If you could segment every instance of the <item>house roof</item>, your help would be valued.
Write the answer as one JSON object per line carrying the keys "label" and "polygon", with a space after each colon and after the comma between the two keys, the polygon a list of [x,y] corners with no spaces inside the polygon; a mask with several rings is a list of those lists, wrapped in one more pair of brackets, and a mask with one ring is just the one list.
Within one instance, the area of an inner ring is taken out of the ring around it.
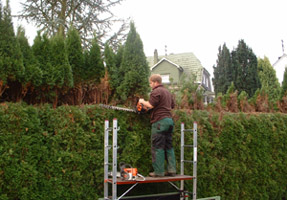
{"label": "house roof", "polygon": [[158,66],[158,65],[164,61],[166,61],[177,67],[180,71],[183,71],[183,68],[177,64],[176,64],[169,60],[165,58],[162,58],[159,62],[152,66],[151,69],[152,70]]}
{"label": "house roof", "polygon": [[283,55],[279,57],[277,61],[272,65],[275,71],[276,71],[276,75],[280,84],[281,85],[282,85],[284,74],[285,69],[287,66],[287,54],[284,53]]}
{"label": "house roof", "polygon": [[158,63],[154,64],[154,58],[153,56],[149,57],[147,57],[148,64],[151,69],[155,66],[160,62],[162,58],[165,58],[174,64],[175,64],[183,68],[184,72],[188,74],[192,73],[196,75],[197,79],[197,81],[201,82],[202,76],[203,67],[201,64],[201,63],[193,53],[189,52],[190,53],[169,54],[171,55],[162,56],[158,56],[158,58],[160,61]]}
{"label": "house roof", "polygon": [[279,57],[277,61],[272,65],[274,67],[285,58],[287,58],[287,55],[285,53],[280,57]]}

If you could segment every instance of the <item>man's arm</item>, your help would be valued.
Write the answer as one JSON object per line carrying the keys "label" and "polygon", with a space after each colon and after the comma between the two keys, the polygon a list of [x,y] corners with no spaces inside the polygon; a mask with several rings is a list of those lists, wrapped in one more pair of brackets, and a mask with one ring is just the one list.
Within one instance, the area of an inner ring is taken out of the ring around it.
{"label": "man's arm", "polygon": [[144,99],[139,99],[139,103],[144,105],[145,106],[150,109],[152,109],[154,106],[151,105],[149,101],[145,101]]}

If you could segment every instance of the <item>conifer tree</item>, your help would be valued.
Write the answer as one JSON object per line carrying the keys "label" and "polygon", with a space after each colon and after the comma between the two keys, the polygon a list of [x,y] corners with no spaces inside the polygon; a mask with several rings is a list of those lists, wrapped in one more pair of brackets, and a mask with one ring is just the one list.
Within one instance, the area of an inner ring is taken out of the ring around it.
{"label": "conifer tree", "polygon": [[118,68],[120,68],[123,56],[124,49],[124,45],[120,45],[115,56],[115,61],[117,69]]}
{"label": "conifer tree", "polygon": [[255,54],[253,53],[252,49],[248,47],[244,41],[245,40],[240,40],[237,47],[232,53],[232,61],[234,66],[235,72],[235,83],[234,81],[235,87],[239,93],[240,95],[240,92],[245,91],[249,96],[249,98],[252,97],[257,89],[261,88],[260,80],[259,80],[257,68],[257,58]]}
{"label": "conifer tree", "polygon": [[276,76],[276,73],[274,69],[270,63],[269,59],[266,57],[263,58],[265,59],[258,59],[258,75],[262,86],[267,94],[270,101],[275,101],[279,99],[280,95],[280,85]]}
{"label": "conifer tree", "polygon": [[63,36],[59,34],[59,35],[54,36],[51,40],[51,65],[53,66],[54,70],[54,74],[55,86],[59,88],[65,87],[69,87],[68,88],[73,86],[73,79],[72,70],[68,60],[68,57],[64,40]]}
{"label": "conifer tree", "polygon": [[71,67],[68,60],[68,57],[66,49],[64,37],[60,34],[59,34],[51,38],[51,63],[53,70],[53,77],[55,85],[54,84],[55,97],[53,102],[53,106],[56,107],[58,102],[58,97],[60,93],[59,92],[65,93],[69,88],[73,87],[73,76]]}
{"label": "conifer tree", "polygon": [[25,36],[25,32],[24,28],[20,26],[17,31],[17,37],[20,47],[23,57],[23,62],[25,70],[25,75],[23,78],[23,82],[26,87],[29,85],[31,87],[39,87],[42,83],[42,71],[40,68],[39,64],[36,59],[34,55],[31,47],[29,44],[27,37]]}
{"label": "conifer tree", "polygon": [[221,93],[225,94],[232,81],[234,80],[234,76],[235,76],[231,59],[231,56],[228,48],[227,48],[225,42],[223,46],[223,48],[219,47],[219,50],[217,62],[216,66],[212,67],[214,68],[214,76],[213,80],[214,88],[216,95],[219,93]]}
{"label": "conifer tree", "polygon": [[101,78],[104,76],[105,70],[105,69],[101,55],[100,47],[99,45],[96,37],[94,37],[90,50],[85,52],[85,56],[84,54],[85,60],[85,67],[84,71],[85,75],[85,80],[87,81],[91,81],[97,83],[99,83]]}
{"label": "conifer tree", "polygon": [[33,55],[34,55],[39,66],[42,71],[42,79],[41,90],[39,91],[43,91],[42,95],[45,96],[47,95],[47,91],[52,87],[55,85],[55,81],[53,77],[53,68],[51,64],[52,55],[51,52],[51,43],[49,39],[46,34],[41,35],[39,31],[36,37],[35,36],[34,42],[32,47]]}
{"label": "conifer tree", "polygon": [[118,71],[119,71],[116,65],[116,56],[113,51],[110,47],[108,43],[107,44],[106,42],[105,47],[104,53],[106,66],[109,76],[109,82],[112,89],[112,90],[117,89],[115,88],[119,85],[118,78]]}
{"label": "conifer tree", "polygon": [[[7,81],[7,75],[4,69],[4,55],[3,57],[1,53],[0,54],[0,98],[7,87],[8,87],[6,83]],[[2,3],[0,0],[0,51],[2,51],[2,42],[3,44],[2,38],[2,34],[4,34],[4,26],[2,10]]]}
{"label": "conifer tree", "polygon": [[282,97],[287,95],[287,67],[285,67],[284,75],[282,84],[281,95],[281,99]]}
{"label": "conifer tree", "polygon": [[118,95],[120,96],[122,100],[126,100],[128,98],[133,98],[133,97],[146,95],[148,88],[148,78],[150,73],[146,59],[146,57],[144,53],[142,40],[136,30],[135,26],[132,21],[130,25],[130,29],[125,45],[120,70],[120,71],[124,73],[124,78],[117,90]]}
{"label": "conifer tree", "polygon": [[124,39],[126,35],[127,23],[123,20],[116,17],[113,12],[114,11],[113,7],[120,4],[123,0],[110,0],[106,1],[84,0],[29,0],[21,2],[22,10],[18,17],[25,19],[29,22],[33,22],[50,36],[54,36],[57,34],[61,34],[66,35],[68,29],[71,24],[74,28],[81,33],[82,39],[90,44],[90,41],[96,31],[98,37],[98,41],[103,41],[108,39],[116,46],[116,44]]}
{"label": "conifer tree", "polygon": [[81,43],[81,39],[79,34],[77,30],[72,26],[71,26],[67,34],[66,43],[68,58],[70,64],[72,69],[73,75],[74,84],[76,85],[82,82],[84,78],[83,76],[84,74],[83,69],[84,71],[84,58],[83,49]]}
{"label": "conifer tree", "polygon": [[[0,28],[0,72],[0,97],[7,87],[7,81],[13,82],[17,81],[23,77],[24,73],[23,59],[22,56],[19,44],[15,36],[12,20],[10,7],[9,5],[9,1],[7,0],[6,5],[3,9],[1,5]],[[10,87],[10,91],[14,89]]]}
{"label": "conifer tree", "polygon": [[[124,71],[120,71],[122,70],[121,65],[123,58],[124,49],[124,45],[120,45],[115,56],[115,62],[117,70],[118,82],[119,83],[120,83],[124,80],[124,76],[125,72]],[[118,85],[119,87],[119,84]]]}

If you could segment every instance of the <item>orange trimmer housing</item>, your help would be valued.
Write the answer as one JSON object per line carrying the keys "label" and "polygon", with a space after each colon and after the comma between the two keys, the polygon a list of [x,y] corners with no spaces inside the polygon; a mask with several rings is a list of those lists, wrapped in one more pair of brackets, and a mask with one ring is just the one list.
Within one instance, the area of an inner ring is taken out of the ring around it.
{"label": "orange trimmer housing", "polygon": [[149,109],[145,106],[142,104],[138,102],[136,106],[136,109],[137,113],[141,114],[146,113]]}
{"label": "orange trimmer housing", "polygon": [[133,177],[137,176],[138,172],[137,168],[124,168],[124,171],[127,173],[132,174]]}

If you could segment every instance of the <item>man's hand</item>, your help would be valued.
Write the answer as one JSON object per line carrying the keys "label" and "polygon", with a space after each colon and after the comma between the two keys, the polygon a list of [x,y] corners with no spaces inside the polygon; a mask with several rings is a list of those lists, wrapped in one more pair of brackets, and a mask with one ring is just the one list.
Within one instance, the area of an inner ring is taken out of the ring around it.
{"label": "man's hand", "polygon": [[139,103],[144,105],[145,106],[150,109],[154,108],[153,107],[149,102],[150,101],[145,101],[145,100],[141,98],[140,100],[139,98]]}

